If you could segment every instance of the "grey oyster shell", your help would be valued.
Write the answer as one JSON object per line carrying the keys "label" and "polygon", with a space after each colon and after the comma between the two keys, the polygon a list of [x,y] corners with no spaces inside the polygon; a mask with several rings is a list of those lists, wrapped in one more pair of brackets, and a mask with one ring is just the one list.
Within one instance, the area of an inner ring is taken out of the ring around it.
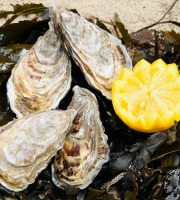
{"label": "grey oyster shell", "polygon": [[62,42],[68,52],[72,57],[76,63],[80,68],[89,84],[96,89],[101,91],[101,92],[107,99],[111,99],[112,84],[114,80],[118,79],[120,73],[123,67],[126,67],[132,69],[132,62],[127,52],[125,47],[121,43],[121,41],[116,38],[112,35],[93,24],[76,14],[72,12],[68,11],[61,12],[60,8],[54,6],[51,12],[53,22],[54,21],[59,22],[59,30]]}
{"label": "grey oyster shell", "polygon": [[71,84],[71,63],[65,50],[61,43],[58,35],[51,22],[49,24],[49,30],[45,34],[45,35],[40,37],[30,50],[25,53],[21,56],[19,61],[16,65],[13,70],[10,78],[7,84],[7,93],[10,103],[11,108],[16,114],[18,118],[31,113],[38,111],[42,111],[46,110],[55,109],[58,105],[62,98],[66,95],[70,88]]}
{"label": "grey oyster shell", "polygon": [[51,111],[37,112],[30,115],[27,115],[19,119],[13,121],[4,126],[0,127],[0,183],[8,189],[14,191],[21,191],[28,187],[27,186],[35,181],[35,179],[42,170],[46,168],[51,159],[56,153],[57,151],[61,149],[65,139],[66,135],[70,129],[74,118],[77,112],[72,109],[65,111]]}
{"label": "grey oyster shell", "polygon": [[83,189],[87,187],[94,179],[101,169],[102,165],[108,161],[109,155],[109,147],[107,143],[107,137],[104,133],[104,128],[100,120],[100,116],[98,108],[98,103],[95,95],[86,89],[76,86],[73,88],[74,94],[73,98],[68,108],[77,110],[77,114],[74,121],[70,131],[67,136],[62,150],[58,151],[56,155],[54,163],[52,166],[52,173],[53,181],[57,186],[65,189],[67,193],[75,193],[79,189]]}

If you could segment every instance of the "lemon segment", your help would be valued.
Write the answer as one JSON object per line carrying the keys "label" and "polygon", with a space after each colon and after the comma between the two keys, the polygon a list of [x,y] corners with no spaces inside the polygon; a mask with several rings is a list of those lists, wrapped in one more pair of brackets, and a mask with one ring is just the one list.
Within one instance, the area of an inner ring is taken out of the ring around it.
{"label": "lemon segment", "polygon": [[122,71],[119,77],[119,80],[123,80],[126,81],[132,85],[133,83],[133,86],[137,85],[138,87],[141,83],[141,82],[135,75],[132,70],[128,69],[124,67],[122,70]]}
{"label": "lemon segment", "polygon": [[163,60],[159,59],[151,64],[144,60],[139,61],[132,70],[126,69],[128,68],[123,68],[118,80],[114,80],[112,88],[112,101],[115,112],[119,116],[121,120],[131,128],[137,131],[150,133],[155,132],[162,131],[167,129],[174,125],[174,121],[180,121],[180,77],[178,69],[176,64],[166,64]]}
{"label": "lemon segment", "polygon": [[151,64],[145,60],[143,59],[137,63],[133,69],[133,71],[136,76],[143,84],[148,85],[150,84],[151,80]]}
{"label": "lemon segment", "polygon": [[179,76],[179,72],[176,64],[168,64],[166,68],[167,71],[166,76],[167,81],[175,81],[173,80]]}

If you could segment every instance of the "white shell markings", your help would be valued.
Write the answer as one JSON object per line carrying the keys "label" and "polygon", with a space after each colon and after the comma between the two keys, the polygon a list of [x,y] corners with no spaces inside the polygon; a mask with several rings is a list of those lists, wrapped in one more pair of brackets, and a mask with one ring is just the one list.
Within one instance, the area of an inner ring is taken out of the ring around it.
{"label": "white shell markings", "polygon": [[7,93],[10,103],[11,108],[16,114],[18,118],[23,116],[34,112],[47,110],[54,109],[58,106],[60,101],[66,95],[70,88],[71,82],[71,63],[66,52],[64,48],[60,42],[59,35],[57,35],[55,30],[52,24],[54,22],[49,22],[49,30],[45,34],[45,35],[40,37],[30,50],[23,54],[18,62],[12,71],[11,77],[8,81],[7,86]]}
{"label": "white shell markings", "polygon": [[40,172],[47,167],[48,164],[57,151],[61,149],[66,136],[72,125],[72,122],[77,112],[72,109],[65,111],[58,111],[60,110],[53,111],[37,112],[23,117],[7,124],[7,125],[0,127],[0,155],[1,159],[0,166],[0,183],[8,189],[15,191],[21,191],[25,189],[29,184],[33,183]]}
{"label": "white shell markings", "polygon": [[52,165],[52,171],[53,181],[57,186],[65,189],[67,193],[73,193],[77,190],[86,188],[90,184],[101,169],[103,164],[108,161],[109,155],[109,148],[107,142],[107,137],[104,133],[104,128],[100,120],[99,115],[98,104],[95,95],[86,89],[76,86],[73,88],[74,94],[71,103],[68,108],[77,110],[77,115],[69,132],[66,139],[64,144],[62,150],[58,151],[56,155],[54,165]]}
{"label": "white shell markings", "polygon": [[130,58],[127,52],[125,47],[120,43],[122,42],[107,32],[101,29],[97,26],[93,24],[76,14],[69,11],[62,12],[58,7],[54,7],[51,13],[53,21],[59,22],[59,30],[62,41],[66,49],[83,72],[86,79],[91,86],[101,91],[103,95],[110,99],[111,99],[111,94],[112,84],[114,80],[118,79],[118,78],[123,66],[124,67],[132,68],[132,63]]}

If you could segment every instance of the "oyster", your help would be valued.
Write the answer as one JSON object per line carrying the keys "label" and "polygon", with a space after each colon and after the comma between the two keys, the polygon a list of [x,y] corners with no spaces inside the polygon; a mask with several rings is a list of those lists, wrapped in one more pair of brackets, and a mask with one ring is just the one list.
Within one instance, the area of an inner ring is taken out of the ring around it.
{"label": "oyster", "polygon": [[61,44],[55,29],[51,21],[49,24],[49,29],[44,36],[41,36],[31,49],[22,55],[19,61],[16,65],[13,70],[10,78],[7,85],[7,93],[10,103],[11,109],[16,113],[17,117],[21,117],[27,114],[33,113],[33,112],[46,110],[55,109],[58,105],[60,101],[66,94],[69,91],[71,83],[71,64],[67,54],[65,50]]}
{"label": "oyster", "polygon": [[58,22],[59,22],[59,30],[61,37],[62,42],[65,45],[66,49],[72,57],[76,63],[81,69],[86,79],[90,85],[96,89],[101,91],[101,93],[109,99],[111,99],[111,94],[112,84],[114,80],[118,79],[118,78],[123,66],[130,68],[132,68],[132,63],[130,58],[127,52],[125,47],[121,43],[121,41],[116,38],[112,35],[96,26],[96,25],[89,22],[75,13],[68,11],[61,12],[57,6],[52,9],[52,20]]}
{"label": "oyster", "polygon": [[40,172],[47,167],[48,163],[58,150],[61,149],[67,133],[70,129],[74,118],[77,112],[72,109],[67,110],[69,111],[53,111],[37,112],[30,115],[27,115],[19,119],[13,121],[4,126],[0,127],[0,183],[8,189],[14,191],[20,191],[26,188],[29,184],[33,183]]}
{"label": "oyster", "polygon": [[109,148],[107,142],[107,137],[104,133],[104,129],[100,120],[98,105],[96,98],[89,90],[75,86],[73,90],[74,94],[71,104],[69,105],[69,109],[73,109],[77,110],[77,116],[76,116],[70,131],[68,134],[64,144],[62,150],[58,151],[56,155],[54,163],[52,166],[52,171],[53,181],[57,186],[65,189],[67,193],[75,193],[78,189],[83,189],[88,186],[99,172],[103,164],[108,161],[109,155]]}

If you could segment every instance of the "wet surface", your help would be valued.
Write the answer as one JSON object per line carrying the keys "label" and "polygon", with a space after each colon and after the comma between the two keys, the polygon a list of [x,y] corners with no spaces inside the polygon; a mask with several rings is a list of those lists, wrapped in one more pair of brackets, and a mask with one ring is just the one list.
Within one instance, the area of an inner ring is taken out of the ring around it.
{"label": "wet surface", "polygon": [[[78,199],[94,200],[96,199],[111,200],[124,199],[128,200],[139,199],[161,199],[174,200],[179,198],[180,184],[179,176],[180,160],[180,136],[179,126],[177,126],[176,135],[176,141],[172,144],[165,143],[168,139],[166,132],[153,134],[142,133],[134,131],[127,127],[116,115],[113,109],[111,102],[104,97],[100,93],[89,86],[78,66],[72,60],[72,84],[69,92],[59,105],[58,109],[66,109],[71,101],[73,95],[72,88],[76,85],[87,88],[96,95],[99,105],[100,115],[102,123],[105,128],[105,132],[108,136],[108,142],[110,149],[110,158],[109,162],[105,164],[100,172],[93,182],[90,187],[80,192]],[[0,124],[1,126],[13,120],[16,117],[10,109],[6,93],[6,83],[10,75],[10,71],[18,60],[20,55],[24,49],[29,49],[34,44],[38,37],[44,33],[48,27],[48,21],[46,17],[46,20],[38,21],[24,21],[14,25],[8,25],[0,29],[0,58],[4,58],[0,60]],[[164,32],[158,33],[154,31],[144,30],[141,33],[130,35],[133,47],[128,49],[133,60],[134,64],[141,59],[144,58],[151,62],[158,58],[162,58],[167,63],[175,62],[179,67],[180,63],[180,40],[180,36],[173,32]],[[0,188],[2,199],[6,196],[13,196],[18,199],[27,200],[35,200],[42,199],[49,200],[66,199],[70,200],[76,199],[76,196],[67,196],[63,190],[57,187],[52,183],[50,163],[47,169],[40,174],[35,183],[31,185],[24,191],[20,193],[9,192],[3,188]],[[68,150],[69,155],[73,156],[77,156],[79,150],[75,143],[72,150]],[[126,172],[122,179],[115,179],[121,172]],[[104,184],[109,184],[109,189],[106,191],[102,189]],[[12,30],[22,30],[18,34]],[[66,162],[63,167],[68,167]]]}

